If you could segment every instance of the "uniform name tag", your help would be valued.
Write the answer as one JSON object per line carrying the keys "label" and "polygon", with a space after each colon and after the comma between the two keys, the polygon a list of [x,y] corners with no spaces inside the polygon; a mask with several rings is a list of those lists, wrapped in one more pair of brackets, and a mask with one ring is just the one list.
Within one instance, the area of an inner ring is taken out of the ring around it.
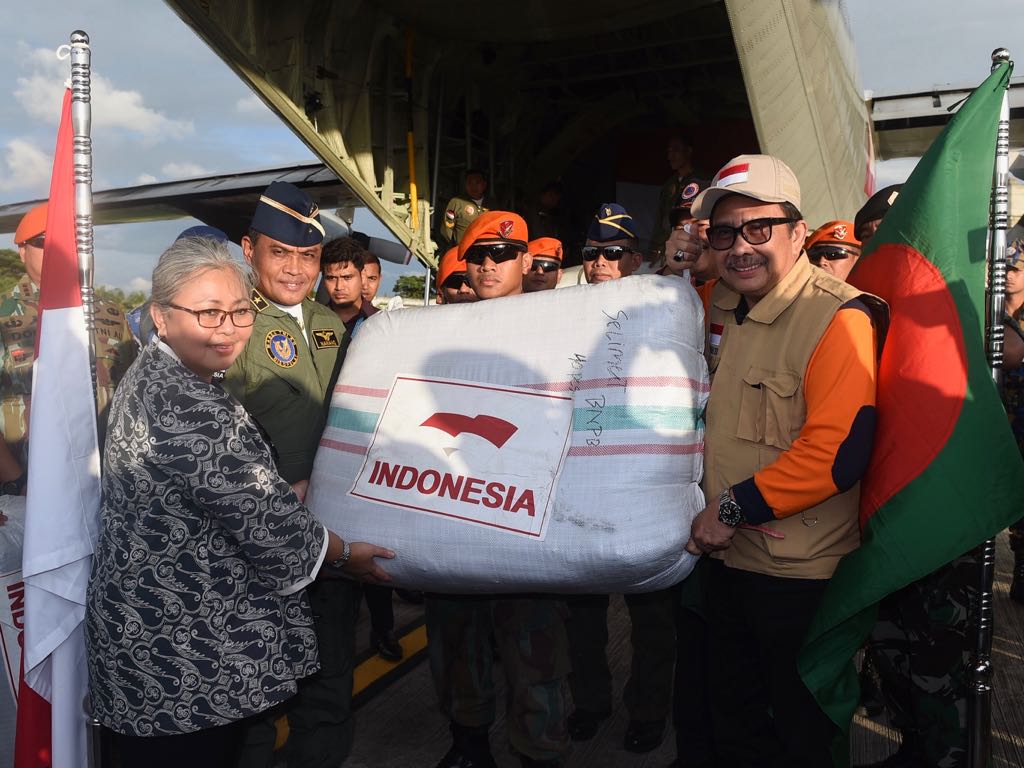
{"label": "uniform name tag", "polygon": [[337,348],[341,345],[335,329],[313,329],[312,334],[313,342],[316,349]]}

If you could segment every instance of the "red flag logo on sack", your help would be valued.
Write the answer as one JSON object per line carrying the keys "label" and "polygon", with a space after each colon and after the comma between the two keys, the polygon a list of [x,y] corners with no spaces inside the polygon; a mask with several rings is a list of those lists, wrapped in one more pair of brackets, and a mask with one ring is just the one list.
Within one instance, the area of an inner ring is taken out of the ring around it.
{"label": "red flag logo on sack", "polygon": [[488,441],[500,449],[519,429],[513,424],[496,416],[480,415],[470,417],[463,414],[440,412],[432,415],[419,426],[435,428],[452,436],[456,437],[463,433],[474,434]]}

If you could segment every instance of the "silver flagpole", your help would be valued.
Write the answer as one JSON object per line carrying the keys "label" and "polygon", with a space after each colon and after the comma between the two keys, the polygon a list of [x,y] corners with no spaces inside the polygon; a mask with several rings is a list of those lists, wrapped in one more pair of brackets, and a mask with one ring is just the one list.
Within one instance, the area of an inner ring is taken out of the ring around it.
{"label": "silver flagpole", "polygon": [[[95,405],[97,384],[96,369],[94,290],[93,286],[94,266],[94,247],[92,215],[91,85],[91,51],[88,34],[77,29],[70,36],[73,146],[73,162],[75,205],[75,231],[79,276],[88,344],[93,400]],[[87,697],[83,703],[88,719],[88,768],[103,768],[102,725],[92,715]]]}
{"label": "silver flagpole", "polygon": [[[993,585],[995,569],[995,539],[989,539],[978,548],[979,575],[978,596],[974,609],[976,630],[970,697],[968,738],[969,740],[969,768],[987,768],[991,755],[992,674],[991,655],[994,622],[993,603]],[[988,359],[997,388],[1001,385],[1004,335],[1003,323],[1006,283],[1006,234],[1008,222],[1009,112],[1007,91],[1004,91],[998,125],[992,196],[990,210],[989,241],[990,245],[987,338]],[[999,47],[991,55],[993,70],[1010,60],[1009,50]]]}
{"label": "silver flagpole", "polygon": [[88,35],[83,31],[77,30],[70,35],[71,61],[73,147],[73,160],[75,191],[76,235],[79,269],[79,276],[90,354],[90,364],[94,401],[96,396],[96,358],[94,338],[95,323],[93,278],[94,264],[92,209],[91,91],[91,52]]}

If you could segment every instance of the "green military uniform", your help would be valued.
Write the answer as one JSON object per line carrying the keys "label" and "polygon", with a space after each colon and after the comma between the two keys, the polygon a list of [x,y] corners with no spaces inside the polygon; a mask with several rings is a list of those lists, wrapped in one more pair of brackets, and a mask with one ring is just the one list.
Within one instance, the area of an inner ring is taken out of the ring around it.
{"label": "green military uniform", "polygon": [[302,302],[303,331],[293,316],[277,307],[254,289],[251,300],[257,312],[251,339],[225,376],[225,388],[238,399],[268,434],[278,455],[278,471],[289,484],[309,478],[317,446],[325,425],[331,387],[337,375],[347,341],[342,323],[333,311],[311,300]]}
{"label": "green military uniform", "polygon": [[479,205],[473,200],[458,196],[452,198],[446,207],[443,224],[442,235],[447,241],[449,245],[457,245],[467,229],[480,215],[489,211],[494,205],[485,197]]}
{"label": "green military uniform", "polygon": [[[342,324],[333,311],[308,299],[302,303],[303,331],[294,317],[266,299],[257,289],[250,296],[257,313],[249,342],[225,376],[225,388],[235,396],[264,429],[277,453],[279,474],[290,483],[309,478],[319,440],[324,428],[332,390],[348,341]],[[345,580],[318,580],[306,589],[316,629],[321,671],[303,681],[296,698],[249,725],[239,765],[248,768],[269,766],[276,735],[273,720],[286,712],[290,735],[286,747],[289,765],[305,768],[325,768],[339,765],[350,751],[353,735],[351,699],[354,652],[353,628],[359,603],[357,586]]]}
{"label": "green military uniform", "polygon": [[[39,290],[26,273],[10,291],[0,297],[0,353],[2,360],[0,371],[0,429],[13,454],[23,468],[27,467],[27,440],[38,317]],[[113,302],[99,299],[94,306],[95,323],[94,340],[96,352],[97,400],[101,438],[104,432],[105,415],[118,381],[135,356],[136,347],[121,308]]]}

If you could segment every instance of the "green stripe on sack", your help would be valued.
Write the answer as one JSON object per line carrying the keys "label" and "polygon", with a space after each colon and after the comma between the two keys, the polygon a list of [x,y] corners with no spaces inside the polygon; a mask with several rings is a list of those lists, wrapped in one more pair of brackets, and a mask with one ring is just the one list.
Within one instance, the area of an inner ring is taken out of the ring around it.
{"label": "green stripe on sack", "polygon": [[334,428],[343,429],[355,432],[370,433],[374,431],[379,413],[361,411],[345,408],[331,408],[328,416],[327,425]]}
{"label": "green stripe on sack", "polygon": [[681,430],[692,430],[697,428],[699,409],[682,406],[637,406],[617,405],[600,408],[574,408],[573,419],[573,431],[589,431],[599,427],[606,430],[672,429]]}

